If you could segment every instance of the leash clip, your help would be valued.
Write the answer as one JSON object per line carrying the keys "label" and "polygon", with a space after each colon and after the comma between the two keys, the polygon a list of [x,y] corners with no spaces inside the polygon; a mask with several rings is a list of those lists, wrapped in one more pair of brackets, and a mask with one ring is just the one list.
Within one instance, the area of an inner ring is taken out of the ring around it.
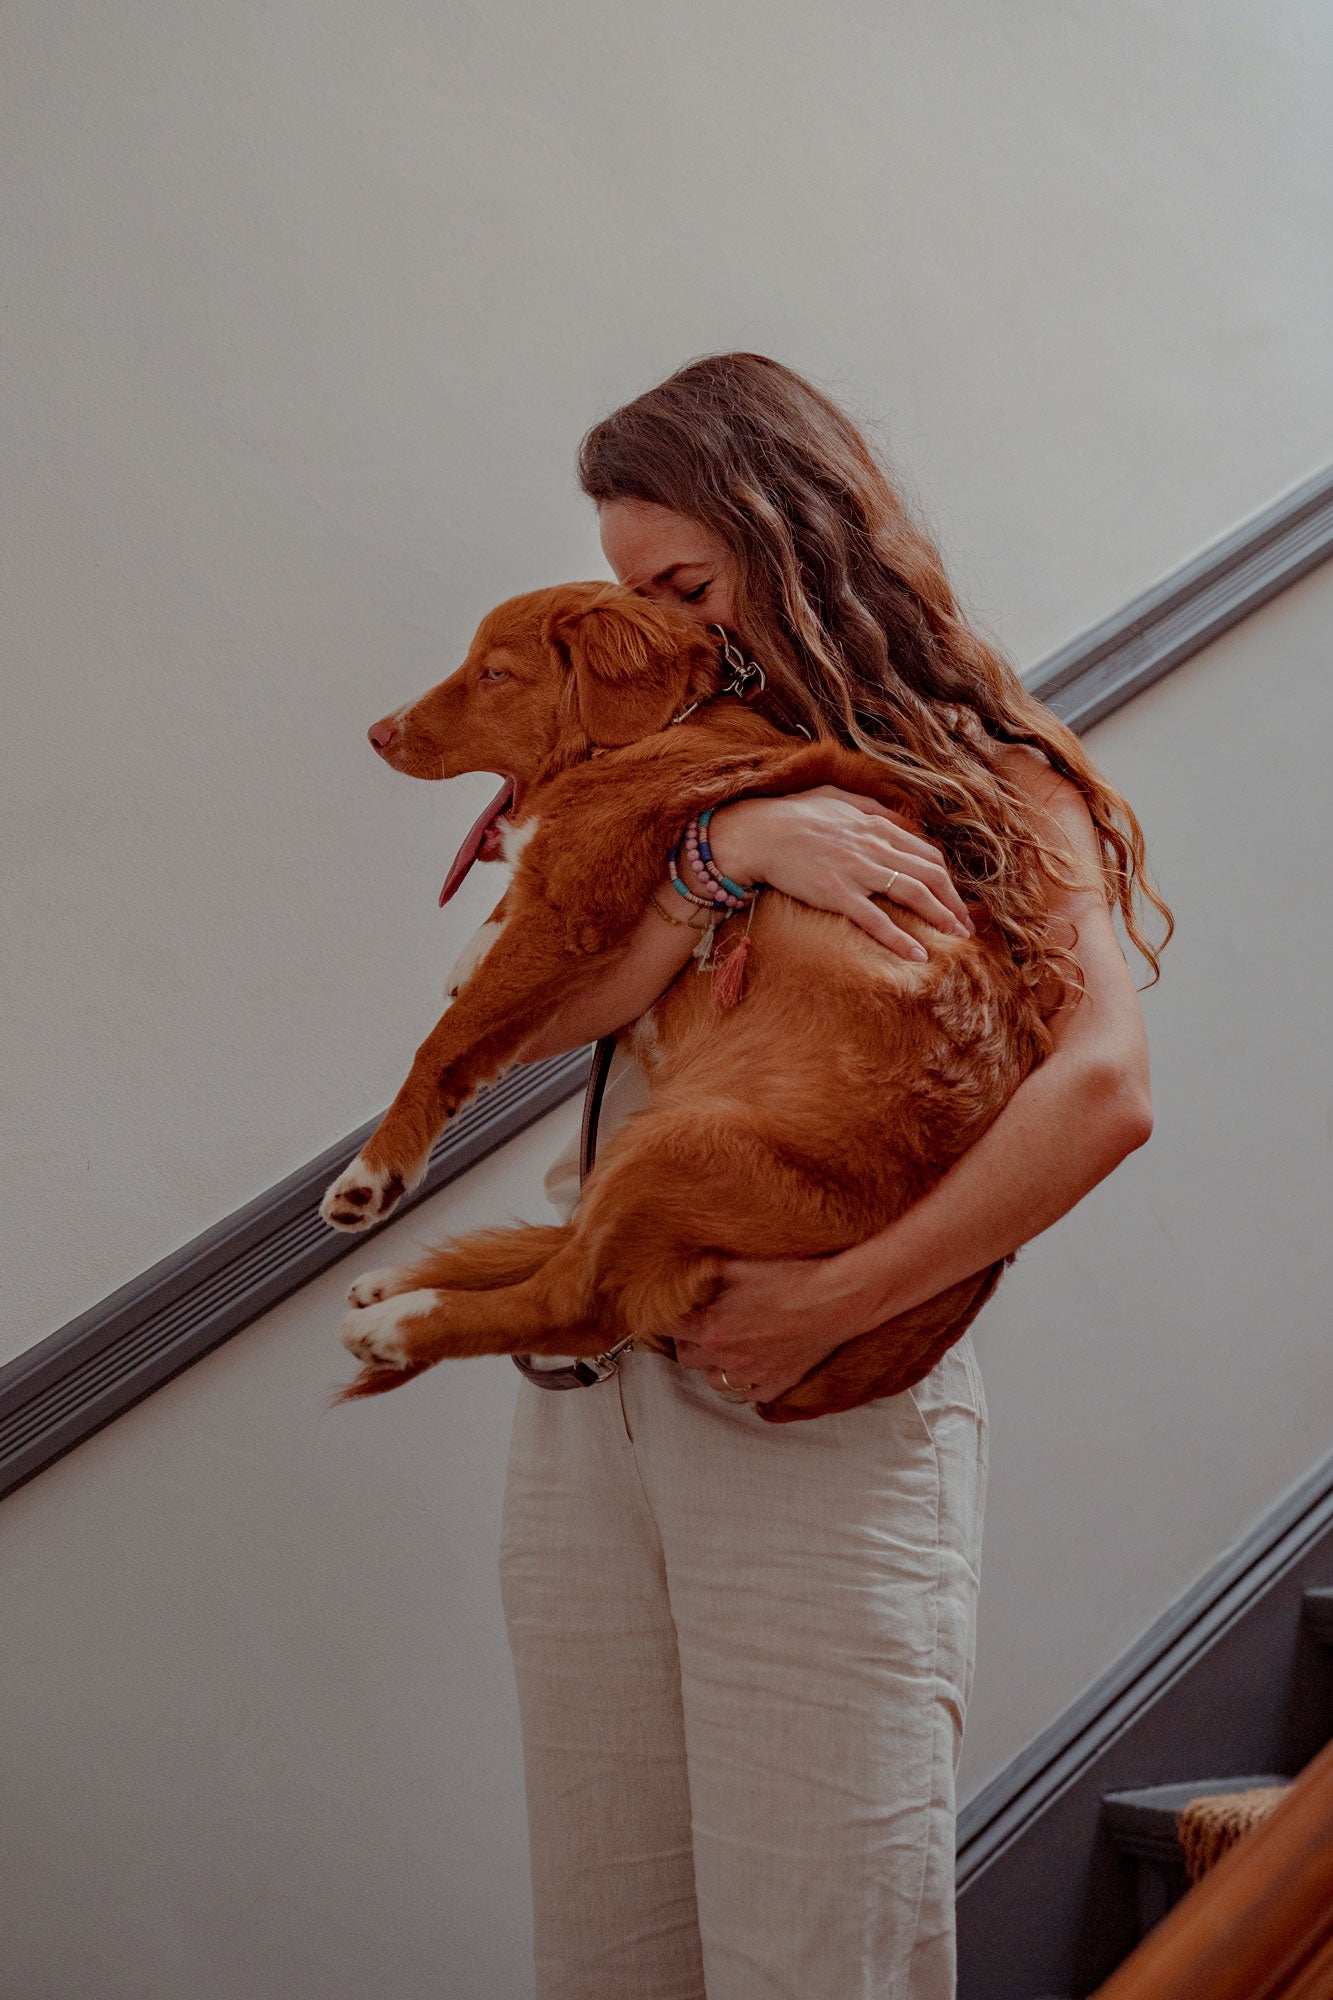
{"label": "leash clip", "polygon": [[597,1356],[581,1358],[572,1363],[551,1368],[538,1366],[533,1356],[514,1354],[510,1358],[527,1380],[544,1389],[561,1390],[591,1386],[611,1379],[618,1371],[621,1358],[635,1346],[633,1338],[629,1337]]}
{"label": "leash clip", "polygon": [[747,657],[719,624],[708,628],[718,638],[722,660],[732,676],[719,691],[722,695],[732,695],[744,701],[765,691],[767,685],[765,672],[760,663]]}

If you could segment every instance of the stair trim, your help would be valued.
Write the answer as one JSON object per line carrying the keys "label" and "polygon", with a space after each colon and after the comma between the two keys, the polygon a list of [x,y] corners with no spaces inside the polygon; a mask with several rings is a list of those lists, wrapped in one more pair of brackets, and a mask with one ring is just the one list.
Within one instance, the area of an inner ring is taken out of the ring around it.
{"label": "stair trim", "polygon": [[1308,574],[1333,553],[1333,468],[1324,468],[1109,617],[1024,674],[1025,685],[1077,731],[1088,729]]}
{"label": "stair trim", "polygon": [[956,1880],[960,1891],[990,1867],[1035,1818],[1080,1779],[1102,1754],[1318,1540],[1333,1531],[1333,1456],[1330,1452],[1291,1487],[1095,1681],[959,1811]]}
{"label": "stair trim", "polygon": [[1201,1770],[1296,1772],[1317,1752],[1333,1721],[1333,1675],[1319,1629],[1333,1565],[1333,1456],[1330,1452],[1296,1482],[1094,1682],[960,1811],[957,1849],[959,2000],[995,2000],[999,1994],[1065,1990],[1081,1993],[1099,1985],[1136,1941],[1133,1891],[1102,1815],[1105,1795],[1187,1781]]}
{"label": "stair trim", "polygon": [[[318,1203],[329,1182],[380,1122],[374,1118],[238,1211],[0,1370],[0,1498],[9,1493],[349,1253],[361,1253],[377,1229],[351,1236],[329,1229],[318,1217]],[[389,1219],[395,1221],[585,1086],[592,1051],[585,1049],[516,1070],[473,1100],[450,1125],[434,1149],[423,1181]]]}

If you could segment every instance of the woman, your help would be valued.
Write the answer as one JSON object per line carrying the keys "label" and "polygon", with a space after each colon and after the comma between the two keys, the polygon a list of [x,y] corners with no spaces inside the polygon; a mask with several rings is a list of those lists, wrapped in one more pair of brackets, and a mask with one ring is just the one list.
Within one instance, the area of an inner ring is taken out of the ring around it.
{"label": "woman", "polygon": [[[885,895],[946,931],[970,929],[965,898],[985,902],[1048,1007],[1054,1049],[978,1142],[923,1199],[877,1237],[828,1259],[733,1264],[720,1299],[679,1330],[676,1360],[631,1353],[609,1383],[559,1394],[519,1387],[501,1567],[525,1742],[541,2000],[944,2000],[953,1990],[953,1782],[971,1676],[986,1449],[982,1388],[967,1337],[911,1392],[800,1425],[767,1427],[751,1407],[797,1382],[833,1348],[1012,1252],[1063,1214],[1150,1134],[1146,1040],[1134,984],[1112,927],[1113,909],[1157,972],[1135,912],[1139,895],[1170,917],[1143,875],[1143,839],[1132,811],[959,613],[940,563],[851,421],[806,381],[763,357],[736,353],[696,362],[593,428],[579,458],[609,563],[622,583],[729,631],[765,668],[774,719],[849,742],[894,764],[930,807],[924,841],[871,801],[833,792],[729,804],[713,818],[713,853],[724,873],[850,916],[892,952],[925,954],[870,898]],[[525,1054],[550,1055],[634,1022],[686,965],[696,940],[666,897],[647,908],[631,944]],[[639,1101],[637,1071],[623,1061],[607,1095],[602,1131]],[[552,1172],[572,1201],[569,1161]]]}

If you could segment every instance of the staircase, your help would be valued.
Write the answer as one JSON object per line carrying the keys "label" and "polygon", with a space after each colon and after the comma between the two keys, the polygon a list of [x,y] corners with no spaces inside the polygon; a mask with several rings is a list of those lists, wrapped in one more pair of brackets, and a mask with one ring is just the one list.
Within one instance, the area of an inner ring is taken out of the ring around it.
{"label": "staircase", "polygon": [[[1279,1808],[1293,1782],[1333,1739],[1333,1463],[1329,1462],[1234,1551],[965,1812],[959,1840],[959,2000],[1086,2000],[1115,1975],[1112,1991],[1156,1996],[1156,1987],[1135,1985],[1142,1941],[1174,1929],[1193,1905],[1178,1816],[1195,1802],[1240,1794],[1233,1806],[1196,1809],[1186,1824],[1196,1856],[1212,1842],[1222,1870],[1269,1830],[1268,1818],[1221,1853],[1237,1824]],[[1333,1981],[1322,1991],[1317,1967],[1309,1994],[1333,2000]],[[1202,1897],[1215,1877],[1206,1874],[1196,1894]]]}
{"label": "staircase", "polygon": [[1194,1829],[1211,1835],[1221,1828],[1233,1839],[1229,1850],[1213,1856],[1211,1845],[1193,1849],[1191,1871],[1197,1883],[1099,1989],[1095,2000],[1329,2000],[1333,1992],[1333,1745],[1331,1741],[1279,1795],[1190,1808]]}
{"label": "staircase", "polygon": [[[1132,1875],[1137,1935],[1141,1940],[1183,1896],[1189,1885],[1184,1852],[1178,1830],[1178,1817],[1191,1802],[1214,1796],[1287,1790],[1291,1779],[1280,1774],[1210,1777],[1105,1793],[1101,1807],[1101,1822],[1107,1838]],[[1319,1587],[1305,1591],[1303,1601],[1304,1626],[1316,1645],[1333,1655],[1333,1588]],[[1333,1716],[1330,1712],[1328,1734],[1333,1738]]]}
{"label": "staircase", "polygon": [[[1120,1859],[1132,1902],[1136,1943],[1143,1941],[1182,1900],[1191,1886],[1181,1816],[1191,1807],[1213,1798],[1252,1802],[1254,1825],[1263,1824],[1292,1790],[1292,1777],[1268,1772],[1261,1775],[1213,1775],[1104,1793],[1101,1801],[1100,1826],[1103,1839]],[[1312,1643],[1333,1659],[1333,1587],[1311,1587],[1302,1594],[1303,1626]],[[1333,1984],[1324,1982],[1321,1966],[1315,1966],[1308,1989],[1310,2000],[1331,2000]],[[1333,1745],[1333,1704],[1326,1709],[1327,1736]],[[1075,2000],[1070,1994],[1036,1996],[1036,2000]],[[1242,1832],[1227,1851],[1233,1853],[1248,1836]],[[1195,1870],[1196,1881],[1208,1870]],[[1157,1989],[1145,1983],[1144,1993]],[[1197,2000],[1208,2000],[1201,1989]],[[1127,1982],[1134,1968],[1126,1967]]]}

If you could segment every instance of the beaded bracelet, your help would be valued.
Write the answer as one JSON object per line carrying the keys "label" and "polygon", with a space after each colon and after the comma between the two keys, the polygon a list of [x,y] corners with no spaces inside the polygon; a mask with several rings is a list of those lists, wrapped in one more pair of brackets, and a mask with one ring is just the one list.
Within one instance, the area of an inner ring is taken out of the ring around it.
{"label": "beaded bracelet", "polygon": [[[722,1009],[734,1007],[743,996],[754,910],[765,885],[757,882],[747,888],[728,877],[717,867],[707,835],[715,807],[709,807],[690,823],[667,859],[671,887],[690,905],[709,913],[703,925],[673,916],[652,897],[653,907],[666,921],[699,931],[699,941],[693,953],[698,971],[710,973],[713,1002]],[[743,909],[749,913],[743,934],[714,951],[716,936],[733,914]],[[700,895],[685,879],[687,873],[708,892]]]}
{"label": "beaded bracelet", "polygon": [[650,897],[651,907],[666,921],[672,925],[698,932],[709,927],[711,919],[706,919],[704,924],[700,924],[689,917],[678,917],[660,903],[656,895]]}
{"label": "beaded bracelet", "polygon": [[682,878],[679,866],[679,845],[671,851],[668,860],[668,869],[671,886],[683,898],[697,907],[714,911],[723,906],[717,896],[712,894],[705,896],[697,894],[689,888]]}
{"label": "beaded bracelet", "polygon": [[707,831],[715,808],[709,807],[688,825],[684,837],[684,843],[687,867],[692,870],[695,878],[706,886],[717,906],[733,911],[753,906],[763,885],[743,886],[724,874],[717,866],[707,836]]}

